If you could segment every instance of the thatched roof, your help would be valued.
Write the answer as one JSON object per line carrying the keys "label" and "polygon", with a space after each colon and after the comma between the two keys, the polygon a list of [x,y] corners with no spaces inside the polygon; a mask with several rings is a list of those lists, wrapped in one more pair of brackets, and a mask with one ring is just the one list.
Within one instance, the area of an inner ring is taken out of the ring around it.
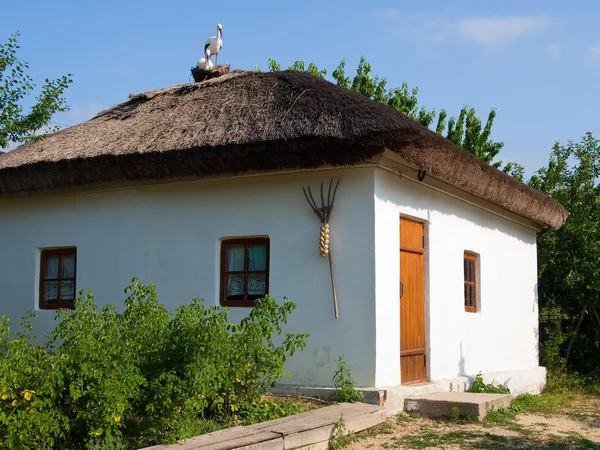
{"label": "thatched roof", "polygon": [[260,73],[239,71],[199,83],[186,84],[130,96],[130,100],[105,111],[88,121],[46,136],[43,140],[23,145],[0,157],[0,195],[39,190],[52,190],[118,180],[155,180],[186,176],[208,176],[256,171],[274,171],[287,169],[355,165],[381,154],[387,148],[437,178],[540,224],[554,228],[560,227],[567,216],[565,209],[552,199],[495,169],[404,115],[391,108],[311,75],[298,72]]}

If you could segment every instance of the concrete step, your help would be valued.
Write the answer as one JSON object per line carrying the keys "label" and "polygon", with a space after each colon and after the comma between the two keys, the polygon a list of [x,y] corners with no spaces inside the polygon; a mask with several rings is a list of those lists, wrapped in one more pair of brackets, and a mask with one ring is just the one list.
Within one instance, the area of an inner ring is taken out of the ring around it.
{"label": "concrete step", "polygon": [[508,407],[512,397],[508,394],[491,394],[460,392],[439,392],[423,395],[411,396],[405,400],[405,411],[409,413],[415,413],[428,418],[448,418],[452,417],[454,408],[457,408],[459,413],[463,416],[468,416],[480,421],[486,416],[488,412]]}

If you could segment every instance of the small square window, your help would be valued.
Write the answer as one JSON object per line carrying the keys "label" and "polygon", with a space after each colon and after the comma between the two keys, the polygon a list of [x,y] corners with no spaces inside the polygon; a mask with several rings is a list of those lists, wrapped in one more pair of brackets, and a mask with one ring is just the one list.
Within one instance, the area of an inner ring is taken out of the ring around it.
{"label": "small square window", "polygon": [[268,294],[269,280],[269,238],[246,238],[244,239],[231,239],[223,240],[221,244],[221,284],[220,303],[224,306],[243,306],[252,307],[256,299],[263,298]]}
{"label": "small square window", "polygon": [[477,255],[469,252],[465,252],[463,261],[464,263],[464,301],[465,311],[470,312],[477,312],[478,306],[478,289],[477,285],[478,281],[477,278],[478,264]]}
{"label": "small square window", "polygon": [[65,248],[47,249],[41,251],[39,308],[52,310],[62,308],[73,309],[76,296],[76,280],[77,250],[73,247]]}

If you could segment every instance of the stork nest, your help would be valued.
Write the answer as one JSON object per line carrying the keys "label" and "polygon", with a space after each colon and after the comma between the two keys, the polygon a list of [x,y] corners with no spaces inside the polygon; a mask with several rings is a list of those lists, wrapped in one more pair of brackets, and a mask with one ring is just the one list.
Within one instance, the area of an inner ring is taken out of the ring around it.
{"label": "stork nest", "polygon": [[223,65],[217,66],[210,70],[200,69],[196,67],[191,68],[191,73],[193,77],[195,82],[200,82],[204,81],[221,76],[230,72],[230,64],[225,64]]}

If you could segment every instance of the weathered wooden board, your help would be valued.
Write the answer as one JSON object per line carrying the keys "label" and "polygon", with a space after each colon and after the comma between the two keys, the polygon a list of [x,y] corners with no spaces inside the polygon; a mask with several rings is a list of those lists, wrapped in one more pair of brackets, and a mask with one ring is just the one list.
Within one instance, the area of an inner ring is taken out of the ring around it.
{"label": "weathered wooden board", "polygon": [[385,420],[385,408],[373,405],[360,403],[335,405],[284,418],[244,427],[236,427],[215,432],[180,441],[176,444],[150,447],[144,450],[194,450],[198,449],[213,450],[296,450],[312,448],[316,449],[327,448],[327,443],[336,432],[336,423],[342,419],[346,432],[357,432],[377,425]]}

